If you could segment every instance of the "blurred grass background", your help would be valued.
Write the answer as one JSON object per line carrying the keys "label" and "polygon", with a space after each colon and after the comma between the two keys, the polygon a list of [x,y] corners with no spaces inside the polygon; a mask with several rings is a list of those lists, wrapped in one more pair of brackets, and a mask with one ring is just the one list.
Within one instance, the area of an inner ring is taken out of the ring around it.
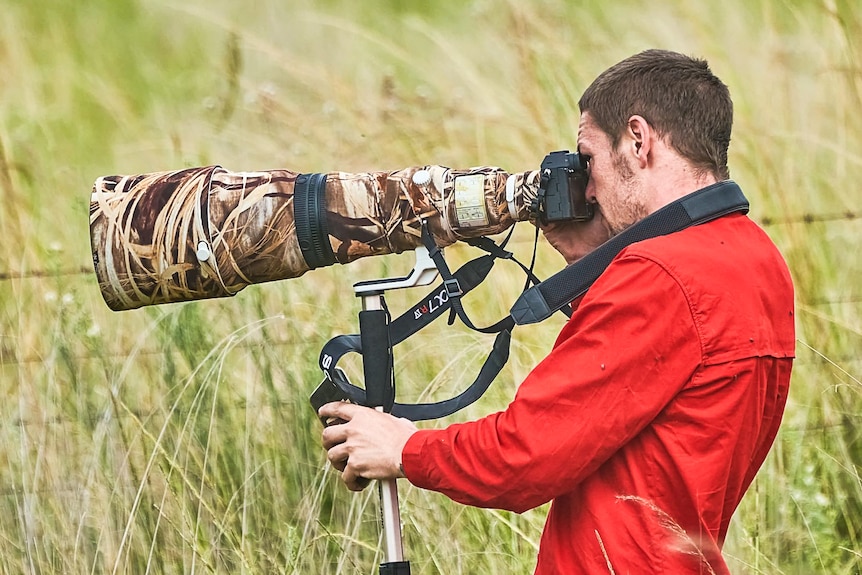
{"label": "blurred grass background", "polygon": [[[577,97],[597,73],[636,51],[659,46],[705,57],[730,87],[737,107],[730,169],[753,203],[752,216],[763,224],[789,260],[798,291],[798,359],[784,424],[773,451],[734,518],[725,552],[734,573],[862,573],[862,479],[860,345],[862,114],[862,8],[848,0],[698,3],[664,0],[656,2],[510,1],[263,0],[259,2],[140,0],[0,0],[0,430],[0,573],[369,573],[381,560],[375,494],[349,495],[325,464],[317,423],[306,399],[319,380],[316,356],[329,337],[357,329],[353,282],[405,273],[413,263],[409,254],[376,258],[310,273],[296,280],[249,287],[235,298],[113,313],[103,304],[90,268],[87,214],[91,183],[99,175],[146,172],[217,163],[234,170],[281,168],[307,172],[385,170],[432,163],[458,167],[487,164],[517,171],[535,168],[547,151],[576,146]],[[401,483],[406,554],[416,573],[531,573],[546,509],[520,514],[464,508]],[[474,376],[491,342],[461,329],[436,326],[402,345],[396,355],[400,397],[448,396]],[[504,408],[516,385],[549,348],[562,320],[516,330],[511,361],[491,391],[479,403],[436,426]],[[509,268],[497,270],[466,304],[479,324],[504,315],[523,281]],[[542,242],[537,269],[544,277],[563,262]],[[529,260],[531,230],[516,229],[516,255]],[[389,306],[398,311],[425,293],[389,293]],[[446,253],[453,264],[475,255],[467,247],[452,247]]]}

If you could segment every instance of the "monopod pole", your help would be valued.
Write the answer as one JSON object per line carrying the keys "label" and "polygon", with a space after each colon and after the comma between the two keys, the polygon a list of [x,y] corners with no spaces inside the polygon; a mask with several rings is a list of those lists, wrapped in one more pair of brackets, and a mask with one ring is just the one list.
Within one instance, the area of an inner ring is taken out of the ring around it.
{"label": "monopod pole", "polygon": [[[389,337],[389,318],[383,298],[385,290],[406,288],[430,284],[438,275],[438,271],[426,248],[420,246],[415,249],[416,262],[410,274],[405,277],[360,282],[354,285],[354,293],[362,299],[362,310],[359,315],[360,332],[366,395],[366,405],[385,412],[391,410],[395,395],[393,370],[392,347]],[[401,523],[396,479],[379,481],[380,508],[385,547],[384,561],[380,566],[380,575],[410,575],[410,563],[403,558]]]}
{"label": "monopod pole", "polygon": [[[360,314],[360,336],[362,340],[363,358],[363,365],[368,406],[384,412],[394,398],[394,388],[392,382],[392,374],[391,349],[388,338],[387,314],[383,304],[383,291],[361,294],[363,310]],[[381,505],[380,511],[384,538],[384,561],[380,566],[380,575],[410,575],[410,563],[404,561],[399,504],[396,479],[381,480],[378,485]]]}

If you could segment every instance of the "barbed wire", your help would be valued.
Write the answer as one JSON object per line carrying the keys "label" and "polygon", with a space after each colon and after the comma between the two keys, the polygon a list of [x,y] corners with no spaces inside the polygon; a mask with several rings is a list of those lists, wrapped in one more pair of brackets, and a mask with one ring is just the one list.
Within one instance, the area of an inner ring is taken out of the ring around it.
{"label": "barbed wire", "polygon": [[789,216],[780,218],[764,217],[759,220],[760,225],[765,227],[783,224],[810,224],[822,222],[841,221],[853,221],[862,219],[862,213],[855,212],[847,211],[838,213],[812,214],[803,214],[795,216]]}
{"label": "barbed wire", "polygon": [[[817,223],[839,221],[853,221],[862,219],[862,213],[848,210],[844,212],[816,214],[803,214],[778,218],[767,216],[759,219],[758,223],[765,227],[790,224],[798,224],[809,225]],[[0,272],[0,281],[7,281],[19,279],[30,279],[69,276],[81,276],[94,275],[91,267],[83,265],[75,268],[59,269],[54,270],[40,269],[21,271],[10,271]]]}
{"label": "barbed wire", "polygon": [[[95,280],[95,275],[92,267],[82,265],[78,267],[62,269],[36,269],[24,271],[12,271],[0,272],[0,281],[54,278],[73,276],[85,276]],[[862,214],[850,211],[839,213],[827,214],[806,214],[781,218],[764,217],[759,220],[760,225],[767,226],[785,224],[801,224],[806,225],[820,222],[839,221],[850,221],[862,219]],[[822,306],[855,304],[862,303],[862,296],[851,296],[844,298],[833,299],[821,298],[813,298],[799,304],[805,306]],[[19,365],[39,363],[46,361],[44,356],[33,356],[22,358],[17,358],[6,349],[0,347],[0,365],[7,365],[14,364]],[[97,359],[126,358],[131,354],[126,352],[87,354],[74,356],[73,360],[86,361]],[[142,356],[161,354],[162,350],[140,350],[135,353]],[[267,345],[285,345],[290,342],[268,342]],[[239,347],[249,347],[262,345],[247,342]]]}
{"label": "barbed wire", "polygon": [[[9,427],[56,426],[85,423],[91,426],[99,422],[122,420],[129,418],[145,421],[159,415],[166,415],[167,411],[163,409],[144,410],[127,408],[127,410],[118,411],[110,407],[94,412],[90,412],[76,417],[61,415],[57,415],[41,418],[28,418],[18,417],[0,423],[0,428]],[[782,433],[793,432],[805,432],[842,430],[848,425],[844,422],[835,423],[819,423],[798,425],[782,424]],[[297,403],[293,401],[284,399],[275,401],[268,399],[266,405],[275,405],[289,408]],[[254,404],[242,399],[236,399],[230,402],[234,407],[242,409]],[[862,418],[862,414],[844,411],[843,415],[850,419]],[[306,404],[305,399],[301,402],[304,410]]]}
{"label": "barbed wire", "polygon": [[841,305],[839,304],[853,304],[862,303],[862,296],[849,296],[849,297],[837,299],[815,298],[808,300],[805,302],[801,302],[801,305],[814,306]]}
{"label": "barbed wire", "polygon": [[[801,305],[808,306],[823,306],[834,305],[855,304],[862,303],[862,295],[858,296],[849,296],[845,298],[832,299],[822,298],[815,298],[798,303]],[[53,275],[59,276],[80,275],[90,275],[94,273],[90,270],[83,273],[75,271],[66,271],[68,272],[53,274],[49,273],[44,275],[32,276],[33,277],[53,277]],[[4,279],[0,273],[0,282]]]}
{"label": "barbed wire", "polygon": [[18,279],[26,279],[41,278],[56,277],[80,275],[91,275],[95,273],[92,268],[85,266],[81,266],[77,268],[73,268],[49,270],[42,269],[23,271],[12,271],[0,272],[0,281],[8,281]]}

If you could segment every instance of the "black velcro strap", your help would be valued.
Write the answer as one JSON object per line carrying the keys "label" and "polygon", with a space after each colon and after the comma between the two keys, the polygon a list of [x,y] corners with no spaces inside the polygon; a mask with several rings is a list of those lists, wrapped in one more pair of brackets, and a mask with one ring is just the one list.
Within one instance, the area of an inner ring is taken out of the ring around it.
{"label": "black velcro strap", "polygon": [[300,174],[295,181],[294,194],[294,215],[297,238],[303,256],[310,270],[335,264],[337,260],[330,244],[326,212],[326,201],[325,194],[326,174],[314,173],[310,174]]}
{"label": "black velcro strap", "polygon": [[395,392],[392,371],[393,364],[389,334],[389,314],[385,309],[367,310],[359,312],[360,334],[366,394],[366,407],[382,407],[386,413],[391,410]]}
{"label": "black velcro strap", "polygon": [[[735,212],[747,212],[750,205],[735,182],[727,181],[700,190],[668,205],[613,238],[568,268],[526,291],[512,308],[511,314],[493,326],[478,331],[498,331],[494,347],[473,383],[459,395],[444,401],[422,404],[392,404],[391,414],[415,421],[440,418],[454,413],[472,403],[482,396],[507,361],[512,331],[515,324],[531,323],[545,319],[585,292],[624,247],[638,241],[667,234]],[[482,281],[489,271],[494,258],[502,255],[486,248],[492,255],[477,259],[451,274],[442,258],[427,229],[423,229],[423,239],[444,280],[428,297],[389,325],[389,347],[396,345],[438,317],[447,309],[459,310],[461,315],[460,297],[454,294],[462,289],[465,294]],[[320,366],[341,392],[344,399],[363,405],[367,404],[374,390],[365,390],[352,384],[336,365],[341,356],[349,352],[362,352],[363,342],[358,334],[337,336],[325,345],[320,357]],[[395,393],[391,395],[383,399],[386,404]]]}
{"label": "black velcro strap", "polygon": [[630,244],[651,238],[672,233],[735,212],[747,213],[749,204],[738,185],[732,180],[714,184],[688,195],[665,206],[612,238],[573,264],[523,293],[511,308],[510,313],[516,324],[523,325],[542,321],[587,291],[619,253]]}

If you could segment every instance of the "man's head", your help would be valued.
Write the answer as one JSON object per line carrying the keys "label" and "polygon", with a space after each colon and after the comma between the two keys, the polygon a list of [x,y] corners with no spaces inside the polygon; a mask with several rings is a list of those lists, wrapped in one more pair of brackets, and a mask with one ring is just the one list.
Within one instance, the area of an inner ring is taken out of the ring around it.
{"label": "man's head", "polygon": [[711,72],[706,62],[669,51],[649,50],[626,59],[606,70],[587,89],[580,100],[581,122],[578,141],[580,153],[591,156],[588,198],[596,200],[613,234],[618,233],[672,199],[675,193],[687,193],[710,183],[728,178],[727,156],[732,124],[732,104],[727,87]]}
{"label": "man's head", "polygon": [[579,102],[581,112],[588,112],[597,126],[610,136],[613,147],[617,146],[631,116],[640,115],[683,157],[696,169],[711,173],[718,180],[728,179],[727,156],[733,117],[733,106],[727,86],[712,73],[706,61],[663,50],[647,50],[623,60],[599,75],[583,94]]}

